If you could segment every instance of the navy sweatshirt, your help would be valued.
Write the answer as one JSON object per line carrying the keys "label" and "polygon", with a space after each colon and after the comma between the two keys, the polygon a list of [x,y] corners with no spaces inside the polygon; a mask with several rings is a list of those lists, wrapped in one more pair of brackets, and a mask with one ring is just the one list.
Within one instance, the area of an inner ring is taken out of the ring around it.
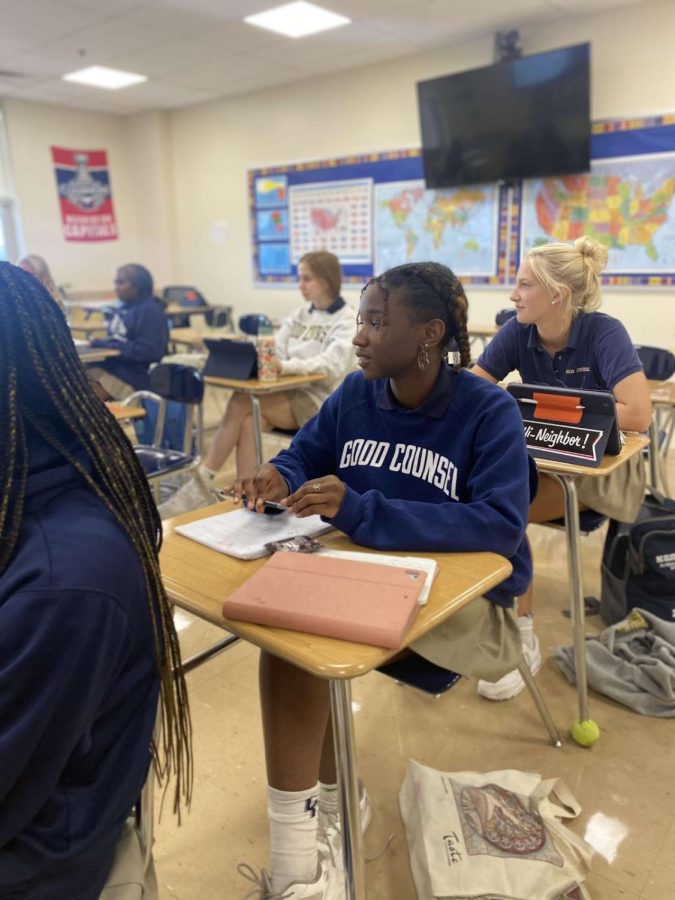
{"label": "navy sweatshirt", "polygon": [[117,309],[108,325],[108,338],[91,340],[92,346],[112,348],[120,351],[120,356],[102,361],[97,365],[131,386],[136,390],[148,390],[150,385],[148,372],[150,364],[159,362],[166,353],[169,334],[167,318],[162,303],[151,295],[131,304],[123,304]]}
{"label": "navy sweatshirt", "polygon": [[0,576],[0,899],[12,900],[96,900],[109,873],[115,846],[125,818],[139,794],[150,764],[149,748],[157,705],[158,681],[143,573],[134,547],[98,498],[85,485],[79,474],[37,439],[32,439],[28,496],[18,547],[7,569]]}
{"label": "navy sweatshirt", "polygon": [[319,413],[298,432],[290,448],[281,452],[272,462],[294,490],[310,479],[334,473],[348,488],[333,524],[356,543],[382,550],[419,551],[493,551],[510,559],[514,573],[485,595],[499,605],[508,606],[525,591],[531,579],[531,559],[525,538],[532,474],[525,444],[522,418],[515,402],[505,390],[465,371],[443,367],[431,395],[415,411],[399,407],[387,380],[370,382],[359,372],[347,376],[341,387],[325,401]]}

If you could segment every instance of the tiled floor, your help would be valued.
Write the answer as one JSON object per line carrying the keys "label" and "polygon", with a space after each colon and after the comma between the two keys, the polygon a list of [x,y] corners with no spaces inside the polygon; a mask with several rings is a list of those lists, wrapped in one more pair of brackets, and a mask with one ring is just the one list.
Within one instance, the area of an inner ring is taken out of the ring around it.
{"label": "tiled floor", "polygon": [[[415,896],[397,798],[408,758],[444,770],[525,769],[563,778],[582,806],[582,814],[570,827],[591,842],[597,851],[587,886],[593,900],[675,900],[675,749],[672,720],[641,717],[596,694],[591,694],[591,714],[601,726],[602,738],[592,749],[582,749],[566,738],[562,751],[546,745],[544,731],[527,694],[498,705],[477,697],[474,679],[465,679],[438,700],[400,686],[376,672],[357,680],[353,686],[359,770],[367,785],[374,808],[374,820],[366,837],[366,851],[376,854],[392,832],[395,837],[383,855],[367,866],[368,900],[414,900]],[[195,740],[196,781],[193,808],[178,828],[167,806],[157,829],[155,853],[161,900],[239,900],[253,887],[235,872],[239,861],[258,866],[267,864],[265,780],[257,688],[257,650],[241,643],[189,675]],[[536,625],[545,659],[538,681],[559,727],[566,732],[575,716],[575,691],[551,662],[555,646],[570,642],[570,622],[561,615],[568,602],[564,534],[535,526],[529,530],[535,553]],[[599,591],[599,561],[605,529],[582,539],[586,593]],[[185,616],[182,640],[187,653],[205,644],[220,632]],[[599,629],[597,617],[588,619],[588,631]],[[675,484],[675,459],[670,458],[670,481]]]}

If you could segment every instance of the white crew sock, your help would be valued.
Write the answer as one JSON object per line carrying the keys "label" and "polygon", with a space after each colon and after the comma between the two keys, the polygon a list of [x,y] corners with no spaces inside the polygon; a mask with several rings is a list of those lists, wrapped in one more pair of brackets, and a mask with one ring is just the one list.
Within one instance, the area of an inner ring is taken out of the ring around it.
{"label": "white crew sock", "polygon": [[319,781],[318,809],[319,811],[318,815],[319,831],[326,828],[328,822],[335,820],[339,813],[338,808],[338,799],[337,784],[325,784]]}
{"label": "white crew sock", "polygon": [[213,480],[217,474],[218,470],[211,469],[207,467],[203,462],[199,467],[199,472],[202,478],[207,485],[208,486]]}
{"label": "white crew sock", "polygon": [[530,613],[530,615],[517,616],[517,623],[520,631],[522,643],[530,649],[534,649],[536,639],[534,634],[533,617]]}
{"label": "white crew sock", "polygon": [[315,880],[318,867],[317,822],[317,807],[319,784],[311,788],[300,791],[280,791],[268,785],[268,813],[270,828],[271,881],[273,891],[281,892],[294,882],[311,883]]}

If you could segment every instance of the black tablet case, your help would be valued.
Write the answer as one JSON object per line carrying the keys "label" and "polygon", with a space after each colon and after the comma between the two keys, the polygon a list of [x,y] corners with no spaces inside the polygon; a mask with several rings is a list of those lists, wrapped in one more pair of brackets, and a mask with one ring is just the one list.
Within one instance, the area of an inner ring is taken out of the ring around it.
{"label": "black tablet case", "polygon": [[248,341],[238,341],[226,339],[208,339],[204,341],[209,353],[203,372],[204,376],[209,376],[242,380],[257,379],[257,351],[255,346]]}
{"label": "black tablet case", "polygon": [[605,454],[618,455],[621,449],[621,439],[617,423],[615,399],[612,393],[606,392],[528,384],[515,383],[507,385],[507,389],[517,401],[524,421],[528,450],[534,458],[546,459],[597,468]]}

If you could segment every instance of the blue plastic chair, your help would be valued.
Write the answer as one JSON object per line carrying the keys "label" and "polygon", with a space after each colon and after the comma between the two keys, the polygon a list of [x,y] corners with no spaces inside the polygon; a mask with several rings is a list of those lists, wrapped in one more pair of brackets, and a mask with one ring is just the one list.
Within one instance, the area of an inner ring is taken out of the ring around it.
{"label": "blue plastic chair", "polygon": [[496,313],[495,318],[495,324],[499,327],[503,326],[508,320],[516,315],[516,311],[515,308],[504,308]]}
{"label": "blue plastic chair", "polygon": [[243,333],[252,336],[257,336],[261,326],[268,327],[272,327],[272,321],[266,314],[247,314],[240,317],[239,322],[239,330]]}
{"label": "blue plastic chair", "polygon": [[[151,438],[147,430],[143,433],[144,441],[135,446],[136,455],[155,491],[155,497],[159,498],[159,485],[162,479],[179,474],[193,473],[199,478],[198,467],[201,461],[203,427],[202,404],[204,392],[204,383],[201,373],[193,367],[174,363],[162,363],[153,368],[150,373],[150,391],[137,391],[124,400],[124,405],[142,405],[148,410],[154,405],[155,411],[147,417],[148,423],[141,423],[140,428],[150,429],[154,423]],[[208,489],[203,485],[205,499],[210,499]],[[177,426],[182,418],[182,430]]]}

